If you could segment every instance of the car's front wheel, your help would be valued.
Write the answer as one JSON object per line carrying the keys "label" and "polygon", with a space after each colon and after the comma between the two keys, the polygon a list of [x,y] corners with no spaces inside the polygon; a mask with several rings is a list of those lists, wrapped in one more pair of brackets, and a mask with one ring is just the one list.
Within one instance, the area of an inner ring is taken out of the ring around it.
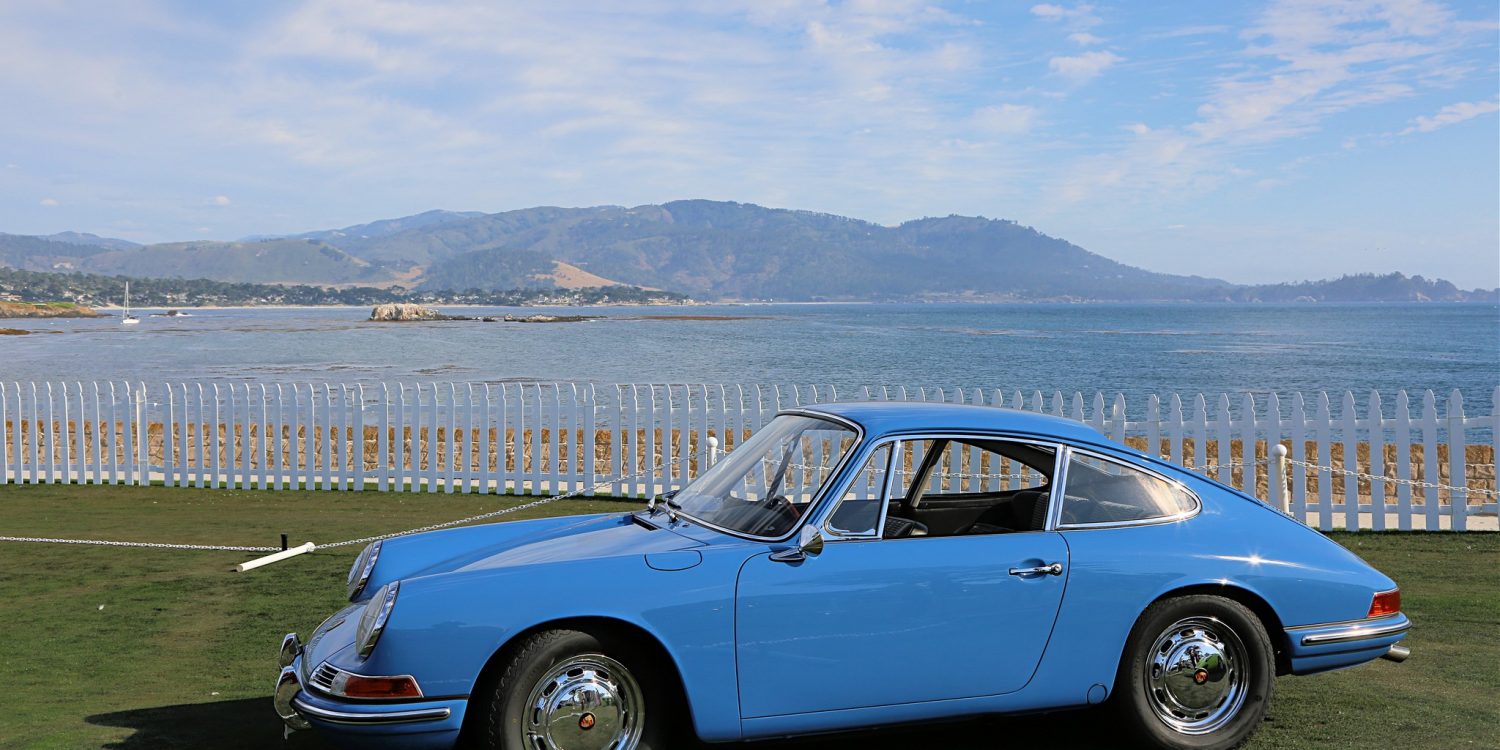
{"label": "car's front wheel", "polygon": [[642,652],[624,641],[573,630],[550,630],[531,635],[515,649],[493,685],[485,734],[486,746],[492,750],[661,750],[665,745],[668,704],[664,681],[660,676],[631,669],[630,660]]}
{"label": "car's front wheel", "polygon": [[1123,656],[1112,702],[1121,718],[1143,745],[1174,750],[1229,750],[1245,743],[1262,722],[1274,689],[1275,658],[1270,639],[1256,614],[1237,602],[1217,596],[1193,595],[1164,600],[1150,606],[1135,625]]}

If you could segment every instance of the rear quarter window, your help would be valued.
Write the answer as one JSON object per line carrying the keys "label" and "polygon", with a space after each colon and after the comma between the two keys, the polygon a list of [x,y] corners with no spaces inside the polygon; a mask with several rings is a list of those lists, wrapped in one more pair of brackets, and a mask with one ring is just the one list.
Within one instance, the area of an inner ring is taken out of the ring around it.
{"label": "rear quarter window", "polygon": [[1065,479],[1060,526],[1142,523],[1177,518],[1193,512],[1198,506],[1199,500],[1183,486],[1123,463],[1086,454],[1074,453],[1069,461]]}

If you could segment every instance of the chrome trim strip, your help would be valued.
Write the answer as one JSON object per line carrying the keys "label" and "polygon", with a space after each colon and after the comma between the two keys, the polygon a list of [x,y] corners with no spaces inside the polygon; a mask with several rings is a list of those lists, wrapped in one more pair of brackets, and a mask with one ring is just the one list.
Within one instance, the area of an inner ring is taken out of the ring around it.
{"label": "chrome trim strip", "polygon": [[811,501],[809,508],[787,534],[781,537],[765,537],[750,535],[713,524],[678,510],[676,515],[690,520],[697,525],[737,538],[751,541],[775,544],[788,542],[795,537],[809,520],[815,518],[834,483],[842,486],[841,475],[853,456],[860,453],[866,435],[863,426],[853,421],[837,415],[800,408],[780,411],[775,416],[802,416],[835,423],[852,428],[855,433],[855,441],[833,469],[830,477],[832,481],[820,488],[820,494]]}
{"label": "chrome trim strip", "polygon": [[1396,620],[1405,614],[1401,612],[1369,618],[1360,618],[1338,621],[1334,621],[1295,626],[1285,628],[1289,633],[1298,631],[1322,629],[1337,626],[1349,626],[1370,624]]}
{"label": "chrome trim strip", "polygon": [[446,707],[396,711],[381,713],[357,713],[331,710],[316,707],[297,698],[292,701],[293,708],[303,716],[334,723],[347,724],[386,724],[424,722],[446,719],[451,715],[451,710]]}
{"label": "chrome trim strip", "polygon": [[1059,444],[1055,452],[1055,461],[1053,477],[1048,487],[1048,497],[1049,507],[1044,523],[1044,531],[1054,532],[1058,531],[1061,525],[1061,513],[1067,478],[1067,470],[1070,463],[1073,450],[1072,446],[1064,444]]}
{"label": "chrome trim strip", "polygon": [[1301,645],[1306,646],[1335,644],[1363,640],[1375,639],[1407,632],[1411,626],[1410,620],[1402,620],[1383,625],[1357,624],[1345,626],[1339,630],[1333,632],[1309,634],[1301,638]]}

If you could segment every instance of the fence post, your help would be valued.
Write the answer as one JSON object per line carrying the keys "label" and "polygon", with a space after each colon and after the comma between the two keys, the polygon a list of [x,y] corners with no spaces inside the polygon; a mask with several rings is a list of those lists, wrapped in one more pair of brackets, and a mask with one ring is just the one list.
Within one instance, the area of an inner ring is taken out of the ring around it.
{"label": "fence post", "polygon": [[1270,447],[1268,458],[1268,491],[1270,504],[1278,508],[1285,514],[1290,514],[1290,505],[1286,485],[1286,468],[1287,448],[1278,441]]}
{"label": "fence post", "polygon": [[719,454],[719,439],[715,436],[709,436],[707,439],[708,453],[708,466],[711,466],[717,462]]}
{"label": "fence post", "polygon": [[[1468,510],[1467,504],[1466,447],[1465,420],[1462,395],[1459,389],[1454,388],[1447,402],[1449,463],[1449,473],[1450,529],[1456,531],[1467,531],[1466,521]],[[1428,480],[1441,483],[1437,478]]]}

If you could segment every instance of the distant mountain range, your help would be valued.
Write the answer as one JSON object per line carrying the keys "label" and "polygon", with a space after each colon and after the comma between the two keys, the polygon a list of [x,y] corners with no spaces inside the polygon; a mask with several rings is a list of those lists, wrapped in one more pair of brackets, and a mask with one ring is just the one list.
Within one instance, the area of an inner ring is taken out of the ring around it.
{"label": "distant mountain range", "polygon": [[298,235],[144,245],[72,232],[40,237],[0,234],[0,265],[33,271],[74,271],[125,276],[199,278],[233,282],[404,287],[432,291],[630,285],[681,292],[705,299],[850,300],[930,299],[943,300],[1188,301],[1494,301],[1500,291],[1464,291],[1449,282],[1395,274],[1347,276],[1338,280],[1268,285],[1240,285],[1217,279],[1159,273],[1119,263],[1012,221],[957,216],[917,219],[892,228],[841,216],[728,202],[686,200],[659,205],[576,208],[540,207],[492,214],[439,211]]}

